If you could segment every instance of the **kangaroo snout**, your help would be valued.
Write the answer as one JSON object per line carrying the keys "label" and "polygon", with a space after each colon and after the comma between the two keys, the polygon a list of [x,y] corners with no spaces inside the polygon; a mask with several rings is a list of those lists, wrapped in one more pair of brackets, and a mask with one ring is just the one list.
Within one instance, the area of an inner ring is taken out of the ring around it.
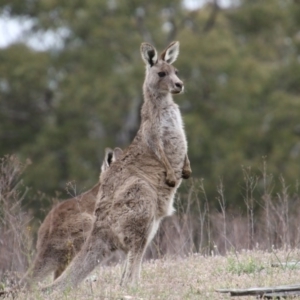
{"label": "kangaroo snout", "polygon": [[182,89],[183,85],[183,83],[181,82],[177,82],[175,83],[176,87],[179,87],[177,88]]}
{"label": "kangaroo snout", "polygon": [[177,94],[183,92],[184,88],[184,86],[182,82],[176,82],[175,85],[174,90],[170,92],[173,94]]}
{"label": "kangaroo snout", "polygon": [[183,83],[182,82],[179,82],[175,83],[175,85],[178,89],[182,90],[183,88]]}

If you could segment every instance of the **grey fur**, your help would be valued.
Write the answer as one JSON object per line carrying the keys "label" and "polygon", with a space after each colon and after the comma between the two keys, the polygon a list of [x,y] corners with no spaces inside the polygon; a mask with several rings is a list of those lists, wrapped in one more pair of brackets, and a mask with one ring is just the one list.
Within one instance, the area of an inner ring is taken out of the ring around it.
{"label": "grey fur", "polygon": [[[138,132],[132,143],[123,153],[120,158],[104,174],[101,183],[94,212],[95,218],[92,229],[83,247],[62,275],[53,282],[42,291],[55,290],[63,291],[69,287],[77,286],[107,255],[119,248],[127,253],[127,259],[121,281],[122,284],[135,284],[139,278],[142,259],[146,248],[155,234],[162,219],[172,214],[174,210],[173,207],[174,195],[183,178],[189,178],[191,170],[187,154],[187,144],[182,119],[179,108],[172,99],[172,94],[177,94],[183,92],[183,84],[176,74],[175,68],[164,60],[165,56],[170,63],[175,60],[179,52],[179,42],[173,42],[158,58],[156,49],[152,45],[144,43],[141,46],[141,55],[146,64],[146,75],[143,87],[144,97],[144,102],[141,113],[141,124]],[[161,71],[166,73],[163,77]]]}

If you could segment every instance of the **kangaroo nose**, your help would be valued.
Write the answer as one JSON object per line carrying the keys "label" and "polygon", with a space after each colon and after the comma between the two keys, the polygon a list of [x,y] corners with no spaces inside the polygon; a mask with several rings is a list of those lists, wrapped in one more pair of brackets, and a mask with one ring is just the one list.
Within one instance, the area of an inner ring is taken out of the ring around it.
{"label": "kangaroo nose", "polygon": [[179,82],[178,82],[174,84],[176,85],[175,86],[181,89],[182,89],[183,84]]}

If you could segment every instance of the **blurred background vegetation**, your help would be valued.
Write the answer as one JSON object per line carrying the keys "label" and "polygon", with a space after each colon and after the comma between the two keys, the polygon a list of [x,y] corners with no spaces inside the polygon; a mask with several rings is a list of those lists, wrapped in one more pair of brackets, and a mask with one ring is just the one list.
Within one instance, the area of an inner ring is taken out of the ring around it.
{"label": "blurred background vegetation", "polygon": [[[243,206],[244,167],[250,167],[262,181],[263,161],[267,162],[268,170],[276,180],[283,176],[291,194],[298,192],[300,157],[300,0],[244,0],[228,2],[226,7],[220,5],[219,1],[208,1],[195,10],[187,8],[184,1],[146,0],[119,1],[115,0],[58,1],[54,0],[0,0],[1,17],[17,19],[24,27],[22,39],[0,49],[0,156],[16,153],[22,160],[29,158],[32,162],[24,174],[25,185],[30,187],[25,204],[40,218],[40,207],[48,210],[52,197],[67,198],[66,183],[75,180],[77,193],[87,190],[97,182],[105,147],[125,147],[129,145],[139,127],[144,67],[138,50],[142,41],[153,43],[161,51],[171,40],[180,40],[181,52],[176,65],[185,84],[185,93],[175,98],[183,113],[189,146],[189,152],[194,178],[203,178],[208,201],[217,206],[217,184],[222,180],[227,206],[237,208]],[[54,42],[42,48],[32,46],[28,41],[36,36]]]}

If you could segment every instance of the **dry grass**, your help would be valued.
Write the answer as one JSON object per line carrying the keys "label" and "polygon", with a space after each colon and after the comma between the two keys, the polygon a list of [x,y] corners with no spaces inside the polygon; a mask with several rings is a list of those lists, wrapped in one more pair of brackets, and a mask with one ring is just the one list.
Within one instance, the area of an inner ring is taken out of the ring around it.
{"label": "dry grass", "polygon": [[[210,207],[205,191],[203,181],[191,180],[191,185],[187,190],[186,197],[178,194],[177,198],[178,208],[177,214],[163,221],[154,240],[148,248],[143,266],[140,284],[134,288],[123,288],[119,286],[121,275],[121,264],[99,267],[93,273],[98,278],[95,282],[85,281],[78,288],[63,294],[44,295],[40,293],[38,285],[29,292],[19,294],[16,299],[22,300],[29,299],[148,299],[230,299],[229,295],[218,294],[214,289],[227,288],[245,288],[259,286],[291,285],[299,283],[300,269],[280,268],[272,268],[271,263],[284,263],[288,261],[300,261],[298,247],[300,243],[299,221],[300,211],[298,204],[300,199],[299,191],[291,196],[282,178],[282,193],[272,193],[272,182],[265,169],[261,177],[263,184],[263,193],[256,197],[254,192],[259,179],[251,175],[250,171],[244,170],[245,183],[244,198],[246,214],[228,210],[222,182],[218,188],[219,212]],[[20,177],[26,166],[13,156],[8,156],[0,159],[0,288],[12,286],[16,279],[15,272],[24,273],[33,256],[32,233],[28,229],[29,216],[22,209],[22,203],[25,194],[20,192]],[[254,203],[261,208],[258,212],[254,210]],[[253,297],[243,297],[243,299],[253,299]],[[160,258],[155,260],[148,260],[152,258]],[[115,261],[122,257],[118,256]]]}
{"label": "dry grass", "polygon": [[19,179],[22,173],[30,162],[28,161],[24,164],[20,162],[16,156],[13,155],[0,158],[0,279],[5,276],[5,272],[17,271],[24,272],[28,266],[28,261],[32,255],[32,234],[30,226],[29,227],[30,216],[22,210],[22,202],[28,189],[22,188],[22,181]]}
{"label": "dry grass", "polygon": [[[214,291],[218,288],[244,288],[256,286],[268,286],[299,283],[300,269],[276,268],[271,267],[271,263],[276,262],[285,262],[289,260],[298,260],[300,251],[275,251],[268,253],[257,250],[251,250],[238,253],[232,253],[225,256],[216,255],[212,256],[191,255],[183,258],[167,258],[145,262],[143,265],[141,283],[135,288],[123,288],[119,286],[121,270],[121,263],[111,267],[100,267],[92,273],[99,278],[94,282],[84,282],[78,288],[63,294],[59,294],[43,295],[37,290],[24,294],[19,295],[16,299],[20,300],[35,299],[72,299],[76,300],[91,299],[183,299],[230,299],[229,295],[223,295]],[[244,297],[241,299],[254,299],[254,297]]]}

